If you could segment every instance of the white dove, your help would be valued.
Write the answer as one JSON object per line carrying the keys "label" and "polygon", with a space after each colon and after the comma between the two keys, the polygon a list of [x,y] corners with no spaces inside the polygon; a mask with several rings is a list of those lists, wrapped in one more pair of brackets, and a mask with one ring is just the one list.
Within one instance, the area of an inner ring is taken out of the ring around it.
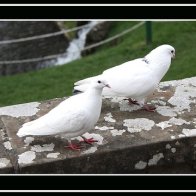
{"label": "white dove", "polygon": [[133,103],[142,106],[145,110],[149,111],[153,111],[156,109],[154,106],[145,104],[145,100],[147,96],[153,92],[158,85],[161,80],[168,70],[170,66],[171,62],[171,58],[175,58],[175,49],[170,45],[165,44],[158,47],[153,50],[143,58],[139,58],[134,60],[129,61],[120,65],[116,66],[106,70],[100,75],[81,80],[75,83],[74,92],[84,92],[88,87],[91,82],[98,79],[104,79],[111,88],[103,89],[102,95],[106,96],[110,96],[127,97],[129,101],[129,104]]}
{"label": "white dove", "polygon": [[[17,134],[20,137],[31,135],[37,135],[37,136],[61,134],[67,139],[69,143],[68,147],[74,150],[77,150],[81,148],[79,145],[72,144],[71,138],[78,136],[80,136],[86,132],[92,130],[97,122],[99,118],[101,110],[102,104],[102,98],[101,94],[104,87],[109,87],[109,85],[105,83],[106,82],[102,80],[98,80],[93,82],[89,88],[85,92],[71,97],[65,100],[58,105],[49,112],[43,116],[37,119],[30,122],[25,123],[19,130]],[[83,137],[84,141],[88,143],[97,142],[93,138],[87,139]]]}

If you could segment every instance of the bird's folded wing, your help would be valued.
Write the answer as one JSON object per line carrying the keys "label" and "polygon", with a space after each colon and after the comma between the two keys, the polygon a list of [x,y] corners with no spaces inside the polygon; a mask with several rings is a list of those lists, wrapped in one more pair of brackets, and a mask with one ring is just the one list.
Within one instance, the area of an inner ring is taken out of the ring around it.
{"label": "bird's folded wing", "polygon": [[[83,127],[83,123],[87,121],[87,117],[85,111],[76,108],[71,104],[67,107],[62,107],[63,103],[61,106],[59,105],[48,113],[40,118],[25,124],[21,128],[18,133],[19,136],[28,135],[51,135],[60,133],[65,132],[73,132],[79,130]],[[68,105],[67,103],[66,106]]]}
{"label": "bird's folded wing", "polygon": [[[119,75],[120,77],[124,77],[124,75],[130,74],[129,78],[132,77],[131,73],[135,74],[134,68],[135,69],[136,67],[136,69],[142,65],[146,64],[145,63],[144,61],[140,61],[143,59],[139,58],[141,59],[134,59],[136,60],[129,61],[120,65],[110,68],[106,70],[100,75],[84,79],[79,81],[74,84],[74,90],[84,92],[88,88],[90,83],[93,81],[100,79],[103,79],[108,82],[109,85],[112,84],[111,81],[120,81],[119,79]],[[112,89],[104,89],[103,91],[103,95],[114,95],[112,91]],[[113,79],[110,81],[111,77]],[[136,73],[137,75],[137,70]]]}

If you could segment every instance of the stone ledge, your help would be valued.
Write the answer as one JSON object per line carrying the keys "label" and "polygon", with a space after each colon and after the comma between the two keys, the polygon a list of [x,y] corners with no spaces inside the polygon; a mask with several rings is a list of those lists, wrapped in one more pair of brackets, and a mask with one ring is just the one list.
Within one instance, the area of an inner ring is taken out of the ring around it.
{"label": "stone ledge", "polygon": [[[67,143],[66,139],[59,136],[35,137],[29,137],[19,138],[16,134],[23,123],[40,117],[54,107],[64,99],[56,99],[38,103],[37,102],[5,107],[0,108],[0,173],[11,173],[46,174],[51,173],[74,174],[121,174],[125,173],[129,174],[134,173],[196,173],[195,167],[196,151],[195,152],[196,144],[196,106],[196,77],[181,80],[165,82],[160,83],[159,88],[149,97],[149,101],[157,106],[156,112],[147,112],[134,105],[130,105],[122,98],[104,98],[103,103],[101,116],[94,130],[90,133],[83,134],[88,138],[93,136],[98,142],[91,146],[87,144],[81,151],[73,151],[63,148]],[[76,143],[80,138],[75,138]]]}

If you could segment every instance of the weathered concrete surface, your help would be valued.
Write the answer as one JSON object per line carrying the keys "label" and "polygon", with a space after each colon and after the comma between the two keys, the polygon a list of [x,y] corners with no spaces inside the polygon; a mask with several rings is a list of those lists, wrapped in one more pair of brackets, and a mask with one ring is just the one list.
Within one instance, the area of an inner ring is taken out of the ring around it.
{"label": "weathered concrete surface", "polygon": [[12,163],[14,163],[15,165],[14,159],[15,161],[14,157],[15,157],[13,153],[12,155],[13,149],[9,140],[9,138],[6,132],[6,130],[2,121],[0,119],[0,174],[3,173],[14,173],[14,168]]}
{"label": "weathered concrete surface", "polygon": [[[28,136],[30,137],[19,138],[16,134],[22,124],[31,120],[38,118],[56,106],[63,99],[56,99],[40,103],[26,104],[26,110],[24,105],[10,106],[12,110],[8,107],[0,108],[0,125],[1,135],[0,139],[4,148],[0,147],[0,165],[4,166],[0,171],[2,173],[57,173],[75,173],[79,174],[86,173],[102,173],[107,174],[130,173],[196,173],[196,77],[186,79],[177,81],[164,82],[160,84],[158,89],[148,98],[149,102],[154,103],[157,108],[155,112],[147,112],[134,105],[128,105],[128,102],[122,98],[104,98],[101,116],[94,130],[90,133],[85,133],[83,136],[96,138],[98,142],[92,145],[84,144],[84,148],[80,151],[74,151],[63,148],[67,143],[66,139],[59,136],[36,137]],[[75,142],[79,142],[80,138],[74,138]],[[18,108],[23,106],[23,110]],[[12,112],[10,114],[6,113],[8,111]],[[13,107],[18,111],[14,111]]]}

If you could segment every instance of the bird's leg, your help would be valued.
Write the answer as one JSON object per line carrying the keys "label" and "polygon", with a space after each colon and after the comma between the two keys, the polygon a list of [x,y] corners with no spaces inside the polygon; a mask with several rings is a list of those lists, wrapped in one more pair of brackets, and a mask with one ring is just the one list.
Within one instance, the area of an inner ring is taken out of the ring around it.
{"label": "bird's leg", "polygon": [[79,149],[84,148],[80,145],[72,144],[71,140],[69,140],[68,143],[69,143],[68,146],[63,146],[66,148],[68,148],[72,150],[81,150]]}
{"label": "bird's leg", "polygon": [[139,105],[138,101],[135,100],[130,98],[126,98],[123,100],[128,100],[129,101],[129,105],[133,104],[138,105]]}
{"label": "bird's leg", "polygon": [[128,100],[130,105],[131,104],[139,105],[138,101],[137,101],[133,99],[129,98]]}
{"label": "bird's leg", "polygon": [[88,144],[92,145],[92,143],[97,142],[99,141],[97,140],[92,139],[94,138],[90,138],[88,139],[83,136],[80,136],[84,139],[79,142],[84,142]]}
{"label": "bird's leg", "polygon": [[126,98],[123,100],[128,100],[129,101],[129,105],[133,104],[141,106],[142,108],[143,109],[150,112],[155,112],[156,107],[152,105],[144,104],[144,100],[140,101],[140,102],[130,98]]}
{"label": "bird's leg", "polygon": [[155,112],[156,107],[152,105],[144,104],[142,108],[143,109],[150,112]]}
{"label": "bird's leg", "polygon": [[145,103],[145,99],[141,100],[138,102],[141,107],[141,109],[143,109],[149,112],[155,112],[156,107],[154,105],[150,104],[150,105]]}

